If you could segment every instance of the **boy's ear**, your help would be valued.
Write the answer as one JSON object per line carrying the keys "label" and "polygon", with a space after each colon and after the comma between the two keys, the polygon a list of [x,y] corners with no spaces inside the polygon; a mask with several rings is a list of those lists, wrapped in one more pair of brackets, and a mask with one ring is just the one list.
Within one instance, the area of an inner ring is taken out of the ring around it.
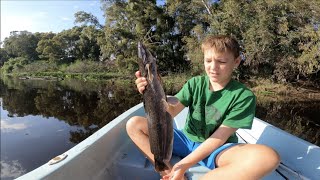
{"label": "boy's ear", "polygon": [[238,67],[239,66],[241,61],[241,57],[239,55],[235,60],[235,67]]}

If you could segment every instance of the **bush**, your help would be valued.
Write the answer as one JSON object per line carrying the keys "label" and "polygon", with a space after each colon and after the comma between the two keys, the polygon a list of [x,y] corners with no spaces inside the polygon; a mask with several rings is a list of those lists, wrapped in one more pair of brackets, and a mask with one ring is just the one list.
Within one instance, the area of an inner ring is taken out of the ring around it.
{"label": "bush", "polygon": [[6,62],[4,64],[2,68],[1,67],[2,72],[7,73],[11,73],[17,71],[21,71],[19,70],[23,69],[24,65],[25,65],[29,62],[28,61],[26,58],[20,57],[16,57],[18,58],[11,58]]}
{"label": "bush", "polygon": [[61,71],[71,73],[82,73],[99,72],[105,72],[106,69],[103,64],[99,63],[100,62],[86,61],[79,61],[79,60],[77,61],[66,67],[67,66],[62,66],[60,69]]}
{"label": "bush", "polygon": [[56,63],[55,62],[45,61],[38,61],[34,62],[30,64],[25,65],[24,69],[22,70],[25,72],[51,72],[58,71],[59,68],[58,67]]}

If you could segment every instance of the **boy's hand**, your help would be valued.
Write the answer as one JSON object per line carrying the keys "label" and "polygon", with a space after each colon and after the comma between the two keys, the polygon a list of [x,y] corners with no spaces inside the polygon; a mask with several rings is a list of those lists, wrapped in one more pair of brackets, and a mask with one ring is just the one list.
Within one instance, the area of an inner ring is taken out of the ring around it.
{"label": "boy's hand", "polygon": [[138,70],[135,74],[135,75],[137,79],[135,81],[137,88],[140,94],[143,94],[143,90],[144,91],[147,84],[148,84],[146,79],[143,77],[141,77],[141,72],[139,71]]}
{"label": "boy's hand", "polygon": [[177,164],[172,167],[174,168],[172,168],[170,173],[164,176],[163,176],[161,180],[182,180],[187,179],[184,176],[184,175],[186,171],[187,170],[183,168],[183,165],[179,165],[179,163],[177,163]]}

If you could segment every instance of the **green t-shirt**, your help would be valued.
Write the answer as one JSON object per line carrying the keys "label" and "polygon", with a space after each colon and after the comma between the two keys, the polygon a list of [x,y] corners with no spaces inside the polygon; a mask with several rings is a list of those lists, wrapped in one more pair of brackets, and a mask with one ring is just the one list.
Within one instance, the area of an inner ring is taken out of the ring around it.
{"label": "green t-shirt", "polygon": [[[191,140],[195,142],[203,142],[222,124],[229,127],[236,128],[242,128],[251,129],[252,124],[255,113],[256,99],[254,94],[240,82],[232,80],[221,90],[217,91],[211,91],[209,88],[209,76],[198,76],[191,79],[187,82],[176,96],[184,106],[189,107],[189,111],[184,129],[183,130],[184,134]],[[226,142],[237,142],[237,137],[234,133]]]}

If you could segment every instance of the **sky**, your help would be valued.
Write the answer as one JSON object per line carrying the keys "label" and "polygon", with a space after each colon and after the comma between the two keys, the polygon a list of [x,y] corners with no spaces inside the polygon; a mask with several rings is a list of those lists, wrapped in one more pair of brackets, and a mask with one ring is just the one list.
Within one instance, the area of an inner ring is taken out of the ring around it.
{"label": "sky", "polygon": [[1,16],[0,27],[1,35],[0,37],[2,42],[6,37],[9,37],[11,31],[22,31],[26,30],[33,33],[38,32],[50,32],[50,31],[55,33],[60,32],[65,29],[69,29],[75,26],[74,21],[75,19],[74,14],[79,11],[84,11],[92,14],[98,18],[100,24],[104,24],[105,19],[103,16],[103,12],[100,7],[101,7],[100,0],[32,0],[1,0],[1,10],[0,12]]}

